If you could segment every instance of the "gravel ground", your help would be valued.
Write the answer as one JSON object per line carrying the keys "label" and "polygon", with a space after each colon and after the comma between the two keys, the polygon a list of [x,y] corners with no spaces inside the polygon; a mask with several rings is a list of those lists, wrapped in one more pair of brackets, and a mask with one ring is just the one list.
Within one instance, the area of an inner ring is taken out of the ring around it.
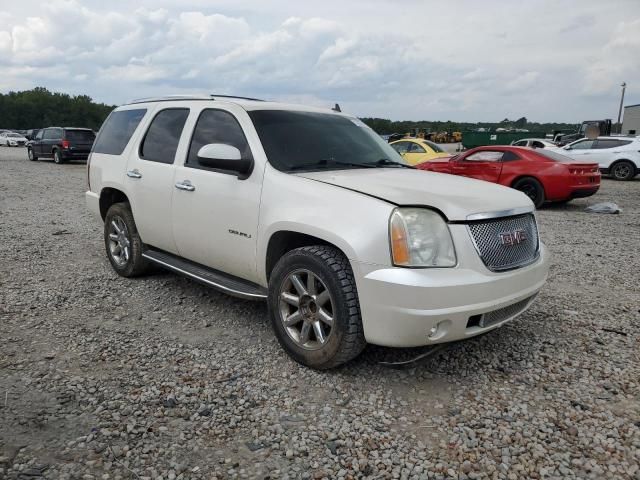
{"label": "gravel ground", "polygon": [[[354,363],[322,374],[297,365],[284,354],[270,331],[265,305],[231,298],[174,275],[162,272],[135,280],[120,279],[112,270],[104,254],[100,225],[84,210],[85,165],[57,165],[47,161],[28,162],[25,150],[0,148],[0,478],[139,479],[282,478],[583,478],[640,479],[639,293],[640,275],[640,179],[624,184],[605,179],[597,196],[540,211],[541,232],[554,257],[549,282],[531,309],[516,321],[483,337],[450,345],[420,364],[400,371],[379,366],[379,360],[399,360],[420,351],[369,347]],[[587,204],[612,200],[625,209],[621,215],[584,214]]]}

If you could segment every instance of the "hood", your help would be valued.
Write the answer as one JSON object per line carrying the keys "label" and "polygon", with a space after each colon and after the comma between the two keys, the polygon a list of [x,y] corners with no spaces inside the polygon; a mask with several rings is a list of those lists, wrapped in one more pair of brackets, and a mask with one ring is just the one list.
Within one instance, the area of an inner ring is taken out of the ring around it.
{"label": "hood", "polygon": [[534,210],[533,204],[526,195],[513,189],[488,182],[456,176],[425,171],[400,168],[372,168],[347,170],[297,173],[297,176],[341,187],[379,198],[400,206],[428,206],[440,210],[450,221],[465,221],[468,215],[500,211],[524,207]]}

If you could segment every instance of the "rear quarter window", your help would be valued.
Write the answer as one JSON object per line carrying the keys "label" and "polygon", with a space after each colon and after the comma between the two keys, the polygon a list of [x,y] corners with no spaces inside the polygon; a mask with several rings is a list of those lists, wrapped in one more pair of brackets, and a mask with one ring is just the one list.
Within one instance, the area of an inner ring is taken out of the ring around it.
{"label": "rear quarter window", "polygon": [[146,109],[131,109],[131,110],[113,111],[105,121],[95,141],[93,148],[93,153],[98,153],[114,155],[119,155],[123,152],[136,129],[145,115],[147,111]]}

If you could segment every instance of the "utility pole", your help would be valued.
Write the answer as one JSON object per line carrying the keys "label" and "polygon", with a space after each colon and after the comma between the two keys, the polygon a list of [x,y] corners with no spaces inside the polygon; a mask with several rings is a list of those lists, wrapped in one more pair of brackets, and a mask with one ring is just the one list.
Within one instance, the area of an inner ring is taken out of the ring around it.
{"label": "utility pole", "polygon": [[618,128],[618,133],[622,133],[622,130],[621,117],[623,105],[624,97],[626,86],[626,82],[621,83],[622,90],[620,103],[617,122],[619,127]]}

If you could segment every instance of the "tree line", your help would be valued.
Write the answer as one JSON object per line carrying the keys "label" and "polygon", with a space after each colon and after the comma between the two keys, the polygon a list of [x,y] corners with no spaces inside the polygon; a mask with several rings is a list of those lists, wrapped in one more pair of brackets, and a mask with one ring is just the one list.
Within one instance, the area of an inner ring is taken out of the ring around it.
{"label": "tree line", "polygon": [[497,128],[525,128],[532,132],[542,132],[551,133],[555,131],[577,131],[579,124],[549,122],[549,123],[528,122],[525,116],[515,120],[510,120],[506,118],[500,122],[469,122],[435,121],[424,120],[418,121],[393,121],[388,119],[378,118],[361,118],[361,120],[379,134],[404,133],[411,132],[417,129],[423,130],[427,132],[450,132],[459,131],[461,132],[474,130],[481,128],[493,131]]}
{"label": "tree line", "polygon": [[[87,95],[72,96],[64,93],[54,93],[41,86],[31,90],[0,94],[0,128],[21,130],[51,126],[68,126],[83,127],[98,130],[104,120],[115,106],[95,102]],[[528,122],[525,116],[513,121],[506,118],[500,122],[477,122],[427,121],[396,121],[380,118],[362,118],[362,121],[379,134],[404,133],[418,129],[430,132],[440,132],[467,131],[482,128],[493,130],[497,128],[526,128],[532,132],[551,132],[565,130],[576,131],[579,125],[564,123],[542,123]]]}
{"label": "tree line", "polygon": [[54,93],[42,87],[37,87],[31,90],[0,94],[0,128],[22,130],[55,126],[68,126],[90,128],[97,131],[104,120],[115,106],[94,102],[91,97],[84,95],[73,96],[63,93]]}

